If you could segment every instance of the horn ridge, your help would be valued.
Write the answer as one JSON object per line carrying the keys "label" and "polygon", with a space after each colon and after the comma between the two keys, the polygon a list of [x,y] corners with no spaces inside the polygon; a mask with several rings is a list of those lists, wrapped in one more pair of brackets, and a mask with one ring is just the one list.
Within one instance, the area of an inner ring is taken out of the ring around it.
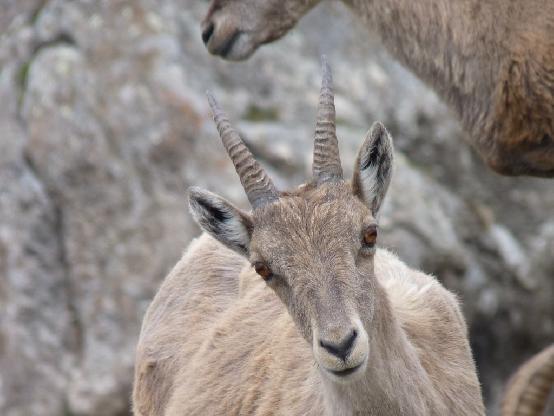
{"label": "horn ridge", "polygon": [[314,138],[313,168],[312,169],[314,178],[318,181],[325,181],[331,179],[342,179],[343,174],[340,159],[336,130],[335,111],[332,74],[325,55],[321,57],[323,74],[320,94]]}
{"label": "horn ridge", "polygon": [[252,208],[256,208],[274,200],[278,199],[278,193],[271,179],[255,159],[241,138],[237,131],[233,128],[226,115],[219,106],[213,95],[210,91],[205,91],[213,114],[213,118],[224,146],[233,164],[242,184]]}

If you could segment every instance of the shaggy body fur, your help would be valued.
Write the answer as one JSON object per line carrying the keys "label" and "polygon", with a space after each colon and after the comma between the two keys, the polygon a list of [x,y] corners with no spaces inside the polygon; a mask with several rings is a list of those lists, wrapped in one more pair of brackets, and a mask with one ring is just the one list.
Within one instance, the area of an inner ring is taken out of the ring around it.
{"label": "shaggy body fur", "polygon": [[[470,142],[489,166],[501,174],[554,177],[554,1],[548,0],[342,0],[367,23],[368,28],[378,33],[389,52],[436,91],[458,116],[469,135]],[[260,45],[281,38],[319,0],[213,0],[203,25],[205,39],[209,51],[229,59],[246,59]]]}
{"label": "shaggy body fur", "polygon": [[[313,358],[309,344],[303,339],[283,304],[252,269],[248,261],[205,234],[190,245],[186,253],[165,281],[145,317],[138,348],[134,398],[134,413],[141,416],[224,415],[358,415],[351,403],[352,391],[330,391]],[[374,259],[380,295],[380,324],[376,325],[383,333],[372,333],[370,350],[372,364],[368,366],[366,378],[356,382],[359,394],[372,404],[363,410],[363,414],[388,415],[484,415],[480,389],[466,336],[466,328],[456,298],[432,277],[410,269],[389,252],[379,249]],[[399,399],[404,395],[413,395],[409,390],[421,384],[414,377],[425,380],[424,386],[432,391],[435,400],[432,410],[426,406],[415,410]]]}

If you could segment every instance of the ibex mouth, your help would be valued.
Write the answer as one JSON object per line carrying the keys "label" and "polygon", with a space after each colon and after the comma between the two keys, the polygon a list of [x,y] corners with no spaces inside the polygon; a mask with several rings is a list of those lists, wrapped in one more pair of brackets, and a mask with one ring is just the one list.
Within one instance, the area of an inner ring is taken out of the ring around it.
{"label": "ibex mouth", "polygon": [[327,370],[330,372],[334,375],[340,377],[345,377],[350,375],[354,373],[361,368],[364,363],[363,362],[351,368],[350,368],[342,370]]}

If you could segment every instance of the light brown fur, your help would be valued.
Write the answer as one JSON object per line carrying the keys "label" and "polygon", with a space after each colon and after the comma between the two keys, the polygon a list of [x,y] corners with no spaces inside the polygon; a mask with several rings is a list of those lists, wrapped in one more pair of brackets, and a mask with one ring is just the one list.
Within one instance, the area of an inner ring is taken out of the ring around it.
{"label": "light brown fur", "polygon": [[[368,27],[379,34],[385,46],[392,55],[434,89],[453,109],[469,134],[470,142],[490,167],[501,174],[554,177],[554,2],[546,0],[342,0],[366,22]],[[276,40],[289,31],[307,11],[317,4],[320,0],[213,0],[203,25],[204,37],[209,51],[229,59],[244,59],[251,55],[259,45]]]}

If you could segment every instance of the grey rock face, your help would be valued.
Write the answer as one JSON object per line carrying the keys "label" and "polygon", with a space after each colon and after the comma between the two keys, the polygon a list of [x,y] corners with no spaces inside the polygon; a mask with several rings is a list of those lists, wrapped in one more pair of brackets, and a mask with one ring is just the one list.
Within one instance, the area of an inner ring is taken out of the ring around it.
{"label": "grey rock face", "polygon": [[488,171],[465,144],[459,126],[435,95],[389,58],[343,7],[324,5],[308,15],[296,30],[279,42],[261,49],[249,62],[233,64],[210,57],[201,43],[198,24],[208,4],[204,1],[4,1],[0,14],[0,333],[0,414],[10,416],[75,414],[104,416],[128,414],[134,352],[143,312],[163,278],[198,231],[187,211],[185,189],[192,184],[209,188],[245,206],[245,196],[213,128],[204,95],[206,87],[213,90],[259,158],[283,189],[303,182],[310,170],[311,142],[320,79],[319,54],[326,53],[334,69],[341,152],[345,171],[349,174],[358,147],[373,120],[382,120],[395,137],[398,164],[381,220],[383,244],[395,250],[409,264],[435,274],[462,298],[489,408],[494,409],[504,382],[518,364],[554,339],[554,185],[550,180],[502,178]]}

